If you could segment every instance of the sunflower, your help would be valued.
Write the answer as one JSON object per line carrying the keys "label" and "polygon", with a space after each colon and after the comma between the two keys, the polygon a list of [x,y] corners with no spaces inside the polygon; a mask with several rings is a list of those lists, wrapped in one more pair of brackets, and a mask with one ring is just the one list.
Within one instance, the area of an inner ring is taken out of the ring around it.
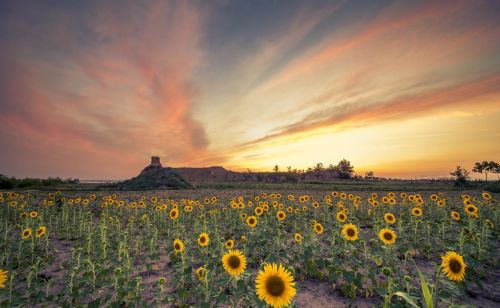
{"label": "sunflower", "polygon": [[209,235],[206,233],[204,232],[199,235],[198,240],[199,245],[202,247],[208,246],[210,239],[209,240]]}
{"label": "sunflower", "polygon": [[302,242],[302,238],[301,234],[297,233],[295,233],[294,238],[296,243],[300,244]]}
{"label": "sunflower", "polygon": [[6,284],[8,271],[6,271],[2,269],[0,269],[0,289],[3,288],[5,288]]}
{"label": "sunflower", "polygon": [[247,217],[246,222],[249,227],[254,228],[257,224],[257,219],[256,217],[252,215],[252,216]]}
{"label": "sunflower", "polygon": [[29,238],[32,234],[32,230],[31,228],[27,228],[23,230],[22,233],[22,239],[24,240]]}
{"label": "sunflower", "polygon": [[230,250],[221,258],[223,265],[224,269],[231,275],[236,277],[240,275],[245,270],[246,266],[246,260],[245,256],[241,254],[241,251],[237,250]]}
{"label": "sunflower", "polygon": [[314,227],[314,231],[317,235],[321,235],[324,231],[324,228],[320,223],[316,223],[315,225],[314,223],[313,229]]}
{"label": "sunflower", "polygon": [[397,236],[395,232],[392,229],[386,228],[380,230],[378,236],[381,241],[386,245],[390,245],[395,243]]}
{"label": "sunflower", "polygon": [[492,195],[487,192],[483,192],[482,194],[482,198],[488,201],[489,199],[490,201],[492,197],[490,196]]}
{"label": "sunflower", "polygon": [[23,212],[20,214],[20,218],[23,219],[27,218],[29,214],[25,212]]}
{"label": "sunflower", "polygon": [[38,217],[38,213],[35,211],[30,212],[29,214],[31,218],[35,218]]}
{"label": "sunflower", "polygon": [[258,295],[259,299],[264,301],[275,308],[278,307],[284,307],[289,305],[296,292],[294,279],[290,272],[280,264],[279,265],[273,263],[269,264],[265,264],[263,270],[260,270],[256,278],[256,294]]}
{"label": "sunflower", "polygon": [[478,214],[478,209],[475,205],[471,204],[469,206],[468,204],[465,208],[466,213],[470,216],[477,216]]}
{"label": "sunflower", "polygon": [[254,211],[257,216],[261,216],[263,214],[264,210],[262,207],[258,206],[259,207],[256,207]]}
{"label": "sunflower", "polygon": [[201,267],[200,267],[195,270],[197,278],[201,281],[205,280],[206,276],[206,270],[203,266]]}
{"label": "sunflower", "polygon": [[176,253],[180,253],[184,252],[184,243],[179,239],[175,239],[173,243],[174,250]]}
{"label": "sunflower", "polygon": [[179,217],[179,213],[178,209],[175,208],[171,210],[170,213],[170,219],[173,220],[177,219]]}
{"label": "sunflower", "polygon": [[458,281],[462,281],[464,279],[466,266],[467,266],[463,260],[462,256],[457,253],[452,251],[448,251],[443,257],[442,255],[442,260],[441,267],[443,271],[450,280]]}
{"label": "sunflower", "polygon": [[343,223],[344,222],[347,220],[347,215],[343,212],[338,212],[336,218],[338,221]]}
{"label": "sunflower", "polygon": [[46,233],[46,228],[45,226],[41,226],[37,229],[36,234],[36,238],[39,238],[45,235]]}
{"label": "sunflower", "polygon": [[393,224],[397,221],[396,220],[395,216],[391,213],[386,213],[384,216],[384,220],[389,224]]}
{"label": "sunflower", "polygon": [[358,230],[355,224],[347,224],[343,226],[342,233],[343,235],[345,240],[349,241],[353,241],[358,240]]}
{"label": "sunflower", "polygon": [[458,212],[454,211],[452,211],[451,213],[451,217],[455,220],[458,221],[460,220],[460,214]]}
{"label": "sunflower", "polygon": [[417,207],[413,207],[411,212],[413,216],[419,217],[422,216],[423,212],[421,208]]}
{"label": "sunflower", "polygon": [[232,249],[234,246],[234,240],[230,239],[225,242],[225,247],[228,249]]}
{"label": "sunflower", "polygon": [[276,214],[276,216],[279,221],[283,221],[286,217],[286,216],[285,212],[280,210],[280,212],[279,210]]}
{"label": "sunflower", "polygon": [[247,243],[247,239],[245,235],[242,235],[241,238],[241,242],[243,243]]}

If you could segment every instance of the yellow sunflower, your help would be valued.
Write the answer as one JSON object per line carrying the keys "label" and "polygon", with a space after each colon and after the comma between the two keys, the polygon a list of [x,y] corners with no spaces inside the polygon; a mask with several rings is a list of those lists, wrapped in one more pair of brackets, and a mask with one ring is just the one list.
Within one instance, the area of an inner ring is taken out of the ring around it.
{"label": "yellow sunflower", "polygon": [[184,252],[185,246],[184,248],[184,243],[179,239],[175,239],[173,243],[174,250],[176,253],[180,253]]}
{"label": "yellow sunflower", "polygon": [[247,217],[246,222],[249,227],[254,228],[257,224],[257,219],[256,217],[252,215],[252,216]]}
{"label": "yellow sunflower", "polygon": [[412,212],[411,210],[413,216],[419,217],[422,216],[423,212],[421,208],[417,207],[412,208]]}
{"label": "yellow sunflower", "polygon": [[31,228],[27,228],[23,230],[22,233],[22,239],[24,240],[29,238],[32,234],[32,230]]}
{"label": "yellow sunflower", "polygon": [[471,204],[466,206],[465,207],[465,212],[470,216],[477,216],[478,214],[478,209],[475,205]]}
{"label": "yellow sunflower", "polygon": [[301,234],[297,233],[295,233],[294,238],[295,242],[299,244],[302,242],[302,238]]}
{"label": "yellow sunflower", "polygon": [[455,252],[449,251],[443,256],[442,255],[442,260],[441,267],[443,271],[450,280],[458,281],[462,281],[464,279],[466,266],[467,266],[463,260],[462,256]]}
{"label": "yellow sunflower", "polygon": [[280,212],[279,210],[276,214],[276,216],[279,221],[283,221],[286,217],[286,216],[285,212],[280,210]]}
{"label": "yellow sunflower", "polygon": [[489,199],[490,201],[492,197],[490,196],[492,195],[487,192],[483,192],[482,194],[482,198],[488,201]]}
{"label": "yellow sunflower", "polygon": [[318,235],[320,235],[324,232],[324,228],[320,223],[316,223],[313,227],[314,228],[314,232]]}
{"label": "yellow sunflower", "polygon": [[343,212],[338,212],[336,216],[336,218],[338,221],[343,223],[344,222],[347,220],[347,215]]}
{"label": "yellow sunflower", "polygon": [[353,241],[358,240],[358,230],[355,224],[347,224],[343,226],[342,233],[343,235],[345,240],[349,241]]}
{"label": "yellow sunflower", "polygon": [[201,247],[205,247],[208,246],[210,239],[208,234],[204,232],[205,233],[201,233],[198,238],[198,242]]}
{"label": "yellow sunflower", "polygon": [[0,289],[3,288],[7,287],[6,286],[7,277],[8,271],[6,271],[2,269],[0,269]]}
{"label": "yellow sunflower", "polygon": [[242,274],[246,267],[246,259],[244,255],[242,255],[241,251],[237,250],[230,250],[221,258],[223,265],[224,269],[231,275],[236,277]]}
{"label": "yellow sunflower", "polygon": [[30,212],[29,214],[31,218],[35,218],[38,217],[38,213],[35,211]]}
{"label": "yellow sunflower", "polygon": [[263,214],[264,210],[263,208],[259,206],[260,207],[256,207],[254,211],[257,216],[261,216]]}
{"label": "yellow sunflower", "polygon": [[270,264],[265,264],[263,270],[260,270],[256,278],[256,294],[258,295],[259,299],[264,301],[268,304],[275,308],[284,307],[288,306],[291,302],[291,299],[295,296],[296,292],[294,279],[290,272],[280,264],[279,265],[272,263]]}
{"label": "yellow sunflower", "polygon": [[179,217],[179,213],[178,209],[175,208],[171,210],[170,213],[170,219],[173,220],[177,219]]}
{"label": "yellow sunflower", "polygon": [[391,213],[386,213],[384,216],[384,220],[389,224],[395,224],[396,220],[396,217]]}
{"label": "yellow sunflower", "polygon": [[41,226],[37,229],[36,234],[36,238],[38,238],[43,237],[46,233],[46,228],[45,226]]}
{"label": "yellow sunflower", "polygon": [[232,249],[234,246],[234,240],[230,239],[225,242],[225,247],[228,249]]}
{"label": "yellow sunflower", "polygon": [[380,230],[378,236],[381,241],[386,245],[390,245],[395,243],[396,241],[397,236],[395,232],[392,229],[386,228]]}
{"label": "yellow sunflower", "polygon": [[454,211],[452,211],[451,213],[451,217],[455,220],[458,221],[460,220],[460,214],[458,212]]}
{"label": "yellow sunflower", "polygon": [[203,266],[201,267],[200,267],[195,270],[197,278],[201,281],[205,280],[206,276],[206,270]]}

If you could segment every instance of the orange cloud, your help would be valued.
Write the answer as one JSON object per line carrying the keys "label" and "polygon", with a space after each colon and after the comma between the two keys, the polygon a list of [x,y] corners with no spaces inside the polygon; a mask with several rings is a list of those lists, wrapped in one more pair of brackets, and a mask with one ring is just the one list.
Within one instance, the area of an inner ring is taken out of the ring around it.
{"label": "orange cloud", "polygon": [[283,127],[277,128],[278,132],[238,146],[243,149],[252,147],[257,144],[262,144],[276,139],[314,131],[315,130],[333,126],[346,128],[351,127],[366,126],[377,122],[381,122],[411,118],[434,111],[447,106],[467,104],[470,99],[480,97],[493,97],[492,104],[498,108],[500,105],[500,89],[497,84],[500,84],[500,75],[497,74],[489,77],[471,81],[461,84],[442,89],[432,90],[411,96],[404,96],[385,102],[381,102],[373,104],[361,106],[350,105],[337,106],[330,109],[308,115],[302,121]]}
{"label": "orange cloud", "polygon": [[[45,15],[36,12],[36,8],[22,7],[16,19],[6,19],[12,37],[5,52],[0,56],[1,74],[0,96],[7,99],[0,107],[0,125],[3,132],[2,148],[11,148],[10,156],[2,155],[0,164],[5,167],[4,173],[15,172],[15,152],[35,151],[39,161],[50,161],[57,165],[57,170],[68,170],[67,175],[86,173],[71,160],[54,161],[50,147],[84,160],[88,166],[97,166],[109,163],[127,166],[126,170],[94,169],[96,177],[114,178],[134,175],[152,153],[163,156],[166,163],[172,165],[194,161],[205,154],[208,142],[203,126],[192,117],[192,109],[198,96],[193,80],[194,70],[202,59],[200,40],[205,14],[197,7],[187,2],[153,1],[143,5],[124,3],[120,9],[110,5],[87,6],[84,12],[71,13],[55,10]],[[46,169],[31,157],[24,169],[33,166],[32,173]],[[24,26],[22,17],[37,20],[38,29],[29,29]],[[35,31],[28,39],[26,31]],[[41,42],[33,37],[41,37]]]}

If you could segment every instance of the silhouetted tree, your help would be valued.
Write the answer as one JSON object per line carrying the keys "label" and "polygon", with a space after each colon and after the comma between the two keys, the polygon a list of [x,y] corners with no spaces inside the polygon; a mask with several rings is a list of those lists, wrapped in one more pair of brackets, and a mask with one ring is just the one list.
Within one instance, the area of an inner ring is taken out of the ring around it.
{"label": "silhouetted tree", "polygon": [[336,168],[337,169],[339,173],[339,177],[347,179],[352,178],[352,177],[354,173],[354,168],[348,160],[344,159],[342,159],[338,164]]}
{"label": "silhouetted tree", "polygon": [[323,163],[317,163],[314,168],[314,171],[318,173],[319,173],[324,170]]}
{"label": "silhouetted tree", "polygon": [[468,180],[469,180],[469,172],[465,169],[460,166],[456,166],[456,168],[454,172],[450,173],[455,179],[455,185],[457,186],[461,186],[466,185]]}
{"label": "silhouetted tree", "polygon": [[277,165],[275,165],[273,169],[274,172],[277,173],[279,172],[279,166]]}
{"label": "silhouetted tree", "polygon": [[487,162],[489,161],[485,161],[481,162],[476,162],[472,170],[472,172],[477,173],[483,173],[484,171],[485,176],[485,180],[488,181],[488,173],[499,173],[494,171],[498,170],[497,169],[498,163],[497,163],[493,161]]}
{"label": "silhouetted tree", "polygon": [[373,171],[369,171],[365,173],[365,178],[368,179],[373,179],[374,177],[374,173]]}

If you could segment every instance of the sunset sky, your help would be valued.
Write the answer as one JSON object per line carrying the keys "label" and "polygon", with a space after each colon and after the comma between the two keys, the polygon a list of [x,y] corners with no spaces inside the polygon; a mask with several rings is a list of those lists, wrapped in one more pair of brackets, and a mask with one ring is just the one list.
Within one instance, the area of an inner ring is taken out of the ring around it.
{"label": "sunset sky", "polygon": [[88,179],[122,179],[134,176],[148,163],[150,155],[160,155],[164,166],[207,166],[220,165],[233,170],[271,171],[274,165],[306,168],[320,162],[327,165],[343,158],[350,160],[359,175],[371,169],[379,176],[409,178],[446,176],[458,163],[470,170],[475,161],[500,160],[500,1],[176,1],[0,1],[0,173],[20,177],[41,177],[54,176]]}

